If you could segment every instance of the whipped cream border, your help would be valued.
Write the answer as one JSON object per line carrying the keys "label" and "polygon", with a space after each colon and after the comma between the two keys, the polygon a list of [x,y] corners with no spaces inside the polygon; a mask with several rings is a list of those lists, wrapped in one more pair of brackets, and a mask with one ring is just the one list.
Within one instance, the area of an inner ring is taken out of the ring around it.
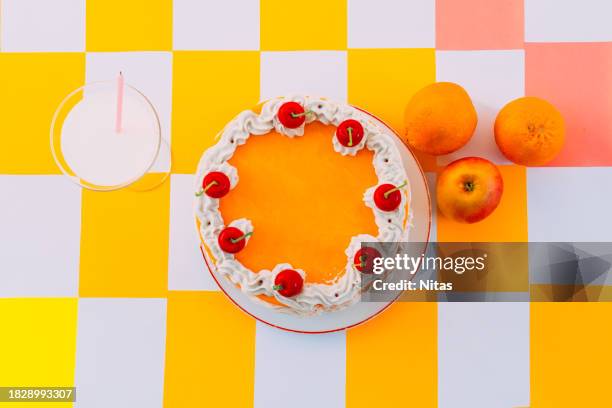
{"label": "whipped cream border", "polygon": [[[353,257],[363,242],[405,241],[408,237],[409,213],[409,185],[400,191],[403,204],[393,212],[379,210],[374,203],[373,194],[378,185],[388,183],[399,185],[409,180],[400,155],[390,133],[376,123],[371,116],[347,104],[316,97],[293,96],[272,99],[264,103],[259,114],[249,110],[243,111],[227,124],[215,145],[206,150],[199,163],[194,187],[196,192],[200,191],[204,176],[211,171],[221,171],[228,175],[232,190],[239,181],[238,170],[228,163],[239,146],[245,144],[250,137],[260,137],[274,130],[290,138],[303,136],[305,125],[316,120],[324,124],[337,126],[346,119],[357,119],[364,127],[364,137],[358,145],[350,147],[342,146],[334,136],[331,143],[334,150],[343,155],[354,155],[364,147],[374,152],[373,165],[379,183],[365,191],[363,200],[366,206],[372,209],[378,229],[378,236],[362,234],[352,237],[345,251],[347,261],[344,273],[329,284],[307,282],[307,272],[296,268],[287,263],[279,263],[270,270],[264,269],[257,272],[252,271],[237,261],[234,255],[221,250],[218,243],[218,235],[227,226],[219,210],[219,200],[203,194],[195,198],[195,212],[200,224],[200,235],[214,258],[217,272],[239,286],[244,293],[252,296],[254,300],[281,311],[305,315],[326,311],[337,310],[355,303],[361,290],[361,273],[353,267]],[[290,298],[284,297],[273,289],[275,275],[286,268],[295,269],[306,279],[301,293]],[[304,125],[294,129],[285,128],[278,120],[277,113],[280,106],[289,101],[300,103],[308,113]],[[249,219],[231,220],[229,225],[240,229],[246,233],[255,229]],[[272,296],[284,306],[273,305],[255,297],[259,295]]]}

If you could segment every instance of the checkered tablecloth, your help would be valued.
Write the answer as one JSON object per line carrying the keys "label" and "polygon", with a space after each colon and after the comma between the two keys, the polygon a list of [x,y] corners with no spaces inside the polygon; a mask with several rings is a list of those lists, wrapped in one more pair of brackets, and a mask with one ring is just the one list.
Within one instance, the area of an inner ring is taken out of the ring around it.
{"label": "checkered tablecloth", "polygon": [[[440,166],[457,157],[477,154],[500,164],[506,187],[500,208],[486,221],[465,227],[434,216],[433,238],[442,241],[612,241],[612,1],[603,0],[1,0],[0,75],[0,386],[77,386],[77,407],[175,408],[210,407],[441,407],[445,408],[576,407],[612,407],[609,386],[612,357],[612,303],[398,303],[371,322],[345,332],[314,336],[286,333],[256,322],[239,311],[221,294],[203,267],[191,211],[193,171],[201,154],[224,124],[236,113],[268,97],[297,92],[335,97],[369,110],[401,132],[404,105],[417,89],[436,80],[460,82],[472,95],[480,117],[474,140],[448,158],[420,157],[432,183]],[[174,160],[170,181],[152,192],[96,193],[79,189],[58,173],[49,150],[49,125],[54,110],[65,95],[85,82],[114,78],[119,70],[152,100],[160,115],[164,136],[171,141]],[[568,132],[566,147],[550,167],[524,169],[503,160],[492,139],[492,120],[504,103],[523,95],[537,95],[552,101],[566,116]]]}

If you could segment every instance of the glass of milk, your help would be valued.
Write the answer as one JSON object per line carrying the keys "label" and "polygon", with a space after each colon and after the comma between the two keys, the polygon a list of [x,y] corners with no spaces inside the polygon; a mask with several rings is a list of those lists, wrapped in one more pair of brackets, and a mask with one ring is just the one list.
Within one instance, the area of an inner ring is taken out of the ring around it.
{"label": "glass of milk", "polygon": [[61,171],[73,181],[84,188],[100,191],[111,191],[130,186],[135,189],[147,190],[164,182],[170,173],[171,159],[169,144],[162,138],[159,117],[154,107],[144,94],[123,81],[122,75],[116,80],[89,83],[70,93],[60,104],[54,115],[51,126],[51,148],[53,156]]}

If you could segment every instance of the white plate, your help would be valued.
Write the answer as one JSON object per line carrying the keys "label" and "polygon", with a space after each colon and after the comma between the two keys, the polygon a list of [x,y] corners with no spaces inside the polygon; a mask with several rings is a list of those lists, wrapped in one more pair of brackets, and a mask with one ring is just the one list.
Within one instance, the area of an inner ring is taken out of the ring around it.
{"label": "white plate", "polygon": [[[277,311],[256,302],[225,278],[217,273],[212,262],[207,257],[206,252],[202,251],[206,265],[212,276],[222,291],[242,310],[263,323],[285,330],[303,333],[324,333],[346,329],[362,323],[377,315],[389,306],[394,301],[378,302],[359,302],[347,308],[334,312],[323,313],[315,316],[301,316]],[[401,154],[403,163],[408,175],[411,188],[411,205],[410,209],[413,213],[412,226],[409,237],[409,242],[423,242],[423,253],[429,239],[431,220],[431,205],[429,193],[424,173],[414,155],[406,146],[395,131],[379,119],[370,114],[374,119],[396,136],[394,140]]]}

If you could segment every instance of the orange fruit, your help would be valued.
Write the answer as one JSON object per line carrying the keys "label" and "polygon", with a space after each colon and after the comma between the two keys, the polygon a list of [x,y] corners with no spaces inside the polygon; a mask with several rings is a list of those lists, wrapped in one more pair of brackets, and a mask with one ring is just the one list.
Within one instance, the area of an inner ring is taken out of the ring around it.
{"label": "orange fruit", "polygon": [[450,153],[462,147],[469,141],[475,130],[477,122],[477,114],[473,104],[467,92],[458,84],[447,82],[439,82],[424,87],[413,96],[407,105],[405,111],[405,136],[410,146],[419,151],[433,155],[441,155]]}
{"label": "orange fruit", "polygon": [[551,103],[536,97],[523,97],[512,101],[503,107],[497,116],[494,127],[495,139],[500,150],[507,158],[515,163],[527,166],[536,166],[543,165],[551,161],[562,149],[565,139],[565,123],[562,115]]}

